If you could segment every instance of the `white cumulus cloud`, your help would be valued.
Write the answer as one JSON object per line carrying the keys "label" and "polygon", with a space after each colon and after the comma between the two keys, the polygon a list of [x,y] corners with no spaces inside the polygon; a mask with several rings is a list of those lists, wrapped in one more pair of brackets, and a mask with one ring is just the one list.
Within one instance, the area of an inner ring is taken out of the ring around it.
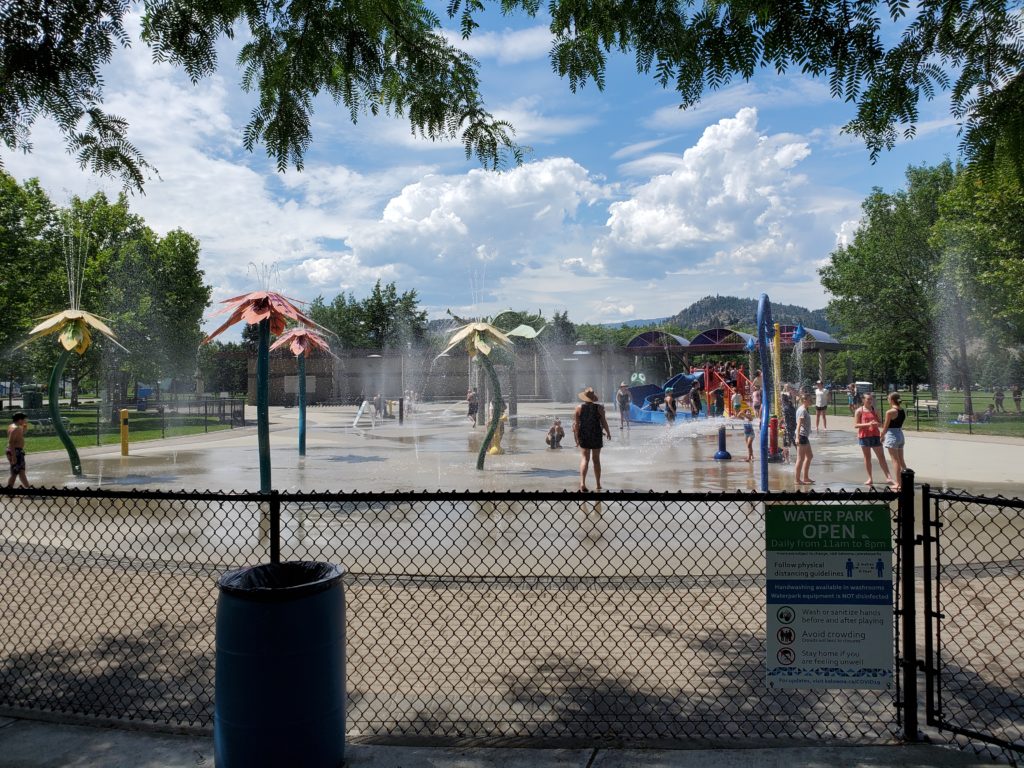
{"label": "white cumulus cloud", "polygon": [[793,194],[805,181],[793,168],[811,153],[806,143],[789,136],[766,136],[758,131],[756,109],[743,108],[732,118],[724,119],[706,129],[697,143],[671,164],[672,170],[654,177],[633,189],[628,199],[610,204],[607,235],[595,250],[612,261],[615,254],[655,253],[677,267],[693,260],[693,254],[710,255],[723,246],[738,248],[777,234],[781,223],[793,212]]}
{"label": "white cumulus cloud", "polygon": [[468,38],[463,38],[460,32],[445,29],[444,34],[451,43],[475,57],[482,59],[494,59],[501,64],[512,64],[547,56],[552,46],[553,38],[548,27],[540,25],[516,30],[507,29],[500,31],[476,32]]}
{"label": "white cumulus cloud", "polygon": [[572,236],[578,211],[608,197],[609,191],[583,167],[569,158],[558,157],[534,162],[500,173],[477,170],[454,176],[432,174],[406,186],[385,205],[379,220],[359,229],[349,241],[363,264],[385,264],[400,260],[415,265],[424,277],[447,278],[453,270],[463,274],[469,268],[486,261],[494,277],[509,273],[536,258],[546,258],[558,242]]}

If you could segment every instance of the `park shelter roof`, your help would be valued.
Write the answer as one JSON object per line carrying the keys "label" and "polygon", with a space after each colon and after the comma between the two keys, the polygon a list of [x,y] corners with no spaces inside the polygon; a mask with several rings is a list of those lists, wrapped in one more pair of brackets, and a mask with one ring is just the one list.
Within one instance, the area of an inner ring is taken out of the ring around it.
{"label": "park shelter roof", "polygon": [[750,334],[744,332],[726,328],[714,328],[703,331],[690,341],[690,351],[696,353],[735,352],[745,351],[751,342],[756,343],[756,338]]}
{"label": "park shelter roof", "polygon": [[[848,347],[826,332],[804,327],[805,334],[803,342],[805,350],[816,350],[820,349],[831,350],[840,350]],[[792,337],[797,325],[780,325],[780,331],[783,347],[793,345]]]}
{"label": "park shelter roof", "polygon": [[664,331],[654,330],[640,333],[633,337],[626,345],[626,349],[636,352],[641,350],[660,351],[687,347],[692,343],[684,338]]}
{"label": "park shelter roof", "polygon": [[[718,328],[706,329],[690,340],[662,331],[646,331],[635,336],[627,343],[626,349],[635,353],[645,351],[684,350],[689,353],[700,354],[707,354],[744,352],[757,346],[756,336],[746,332],[728,328]],[[821,350],[834,351],[852,348],[823,331],[804,327],[803,351],[816,351]],[[783,348],[791,347],[793,343],[792,338],[797,326],[784,324],[779,326]]]}

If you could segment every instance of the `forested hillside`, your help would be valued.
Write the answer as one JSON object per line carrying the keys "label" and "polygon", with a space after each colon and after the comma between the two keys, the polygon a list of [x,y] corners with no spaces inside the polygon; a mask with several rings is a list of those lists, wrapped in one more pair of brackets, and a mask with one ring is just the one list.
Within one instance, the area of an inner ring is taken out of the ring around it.
{"label": "forested hillside", "polygon": [[[716,327],[753,327],[756,323],[757,299],[726,296],[708,296],[683,309],[678,313],[667,320],[666,324],[682,328],[701,330]],[[777,322],[785,324],[795,324],[800,321],[807,327],[829,332],[831,328],[823,309],[811,310],[797,305],[779,304],[772,302],[772,318]]]}

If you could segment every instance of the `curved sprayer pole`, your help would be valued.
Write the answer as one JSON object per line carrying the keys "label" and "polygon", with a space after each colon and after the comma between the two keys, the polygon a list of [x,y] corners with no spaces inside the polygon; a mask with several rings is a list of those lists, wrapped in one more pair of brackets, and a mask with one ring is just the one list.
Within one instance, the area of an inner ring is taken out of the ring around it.
{"label": "curved sprayer pole", "polygon": [[767,294],[762,293],[759,299],[757,314],[757,336],[761,369],[762,390],[760,436],[760,460],[761,490],[766,493],[769,489],[768,478],[769,434],[768,424],[772,399],[772,377],[768,375],[769,365],[768,330],[774,331],[774,324],[772,320],[770,301]]}
{"label": "curved sprayer pole", "polygon": [[503,403],[500,390],[500,382],[491,362],[487,355],[481,354],[478,357],[488,376],[493,394],[493,416],[478,455],[476,468],[482,471],[489,446],[498,428],[503,411]]}
{"label": "curved sprayer pole", "polygon": [[306,456],[306,385],[305,354],[298,355],[298,400],[299,456]]}
{"label": "curved sprayer pole", "polygon": [[59,399],[59,385],[67,362],[73,350],[64,350],[61,354],[53,369],[49,384],[49,412],[54,429],[68,455],[71,464],[72,472],[75,476],[82,476],[81,462],[77,450],[70,436],[64,427],[60,414]]}
{"label": "curved sprayer pole", "polygon": [[270,322],[269,318],[260,321],[258,327],[259,334],[258,339],[256,374],[257,404],[257,429],[261,493],[271,493],[271,478],[269,432],[269,354]]}

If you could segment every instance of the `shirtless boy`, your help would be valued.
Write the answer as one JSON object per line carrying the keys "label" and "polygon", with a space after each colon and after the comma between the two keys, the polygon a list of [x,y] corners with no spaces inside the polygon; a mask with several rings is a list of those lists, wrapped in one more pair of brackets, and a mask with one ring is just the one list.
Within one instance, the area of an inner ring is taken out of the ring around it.
{"label": "shirtless boy", "polygon": [[7,441],[6,454],[10,467],[10,475],[7,485],[8,489],[13,487],[16,479],[20,480],[23,487],[31,487],[26,475],[25,440],[25,432],[27,428],[27,418],[24,413],[18,412],[13,415],[12,421],[7,430]]}

